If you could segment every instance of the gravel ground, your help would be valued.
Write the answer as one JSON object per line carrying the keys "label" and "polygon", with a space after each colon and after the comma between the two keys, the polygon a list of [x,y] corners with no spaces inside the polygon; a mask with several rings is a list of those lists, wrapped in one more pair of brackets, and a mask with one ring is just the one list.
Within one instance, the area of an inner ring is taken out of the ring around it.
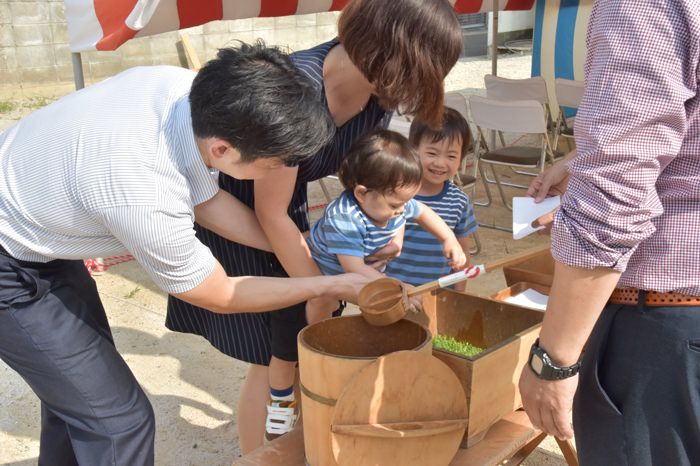
{"label": "gravel ground", "polygon": [[[156,450],[156,464],[172,466],[199,465],[230,465],[239,455],[236,424],[236,409],[239,392],[247,370],[246,364],[222,355],[201,338],[167,331],[164,326],[166,296],[151,281],[137,263],[129,261],[109,266],[105,275],[95,277],[111,323],[117,346],[151,400],[157,417]],[[16,373],[0,362],[0,465],[27,466],[36,464],[39,444],[39,402],[34,394]],[[25,115],[73,90],[71,82],[53,85],[13,88],[0,88],[0,130],[6,128]],[[491,61],[486,59],[466,59],[459,62],[446,80],[446,89],[466,94],[483,93],[483,75],[491,73]],[[545,242],[545,237],[533,236],[515,243],[510,234],[482,227],[480,233],[483,249],[479,255],[471,258],[473,263],[480,263]],[[498,63],[498,74],[505,77],[520,78],[530,76],[531,55],[500,56]],[[554,441],[549,437],[523,464],[533,466],[566,465]],[[501,271],[494,271],[471,282],[469,288],[472,293],[487,296],[506,287]],[[497,202],[491,208],[475,208],[479,221],[510,223],[510,213]],[[310,186],[311,205],[319,205],[325,202],[317,182]],[[340,193],[340,186],[331,180],[328,184],[333,195]],[[481,198],[484,192],[477,190],[476,197]],[[318,215],[319,209],[312,212],[312,216]]]}

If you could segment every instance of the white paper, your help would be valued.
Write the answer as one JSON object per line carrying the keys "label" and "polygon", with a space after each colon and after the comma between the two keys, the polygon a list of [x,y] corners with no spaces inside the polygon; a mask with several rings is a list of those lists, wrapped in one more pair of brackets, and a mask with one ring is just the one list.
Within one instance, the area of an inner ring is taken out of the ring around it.
{"label": "white paper", "polygon": [[540,310],[545,310],[548,302],[548,296],[540,293],[532,289],[526,289],[526,290],[514,296],[505,299],[504,301],[509,303]]}
{"label": "white paper", "polygon": [[544,199],[541,203],[537,204],[534,202],[534,198],[528,197],[515,197],[512,199],[513,213],[513,238],[517,240],[525,237],[533,232],[545,228],[542,226],[535,228],[532,227],[532,222],[541,216],[557,208],[560,204],[560,196],[557,196]]}

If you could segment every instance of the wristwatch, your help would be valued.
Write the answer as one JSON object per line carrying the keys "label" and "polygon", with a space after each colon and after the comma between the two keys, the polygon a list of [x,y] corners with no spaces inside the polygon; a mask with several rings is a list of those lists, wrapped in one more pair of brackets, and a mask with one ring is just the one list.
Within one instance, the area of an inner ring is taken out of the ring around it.
{"label": "wristwatch", "polygon": [[580,361],[568,367],[561,367],[554,365],[546,351],[539,346],[539,337],[532,346],[528,360],[528,364],[530,368],[538,378],[545,380],[559,380],[568,378],[578,374],[580,367]]}

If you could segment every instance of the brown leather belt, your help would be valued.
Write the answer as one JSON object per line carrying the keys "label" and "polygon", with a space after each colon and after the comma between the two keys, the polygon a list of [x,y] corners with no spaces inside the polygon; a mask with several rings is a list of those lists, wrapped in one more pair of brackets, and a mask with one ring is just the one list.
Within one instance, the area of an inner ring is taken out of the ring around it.
{"label": "brown leather belt", "polygon": [[[644,298],[644,304],[650,306],[700,306],[700,297],[696,296],[691,296],[673,292],[668,292],[664,293],[653,291],[646,291]],[[632,305],[638,304],[640,291],[638,288],[616,288],[611,295],[609,301],[610,303]]]}

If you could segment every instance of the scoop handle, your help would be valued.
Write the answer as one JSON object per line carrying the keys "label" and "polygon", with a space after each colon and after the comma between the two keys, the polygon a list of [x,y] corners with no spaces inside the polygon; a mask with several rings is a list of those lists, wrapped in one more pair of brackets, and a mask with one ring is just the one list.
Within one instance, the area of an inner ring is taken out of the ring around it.
{"label": "scoop handle", "polygon": [[504,267],[529,259],[538,255],[545,251],[550,250],[551,244],[547,244],[534,247],[524,251],[497,259],[484,264],[484,267],[486,272]]}
{"label": "scoop handle", "polygon": [[485,272],[484,265],[478,265],[476,266],[471,266],[461,271],[446,275],[438,279],[413,288],[406,293],[409,297],[424,293],[438,288],[442,288],[477,276],[484,272]]}
{"label": "scoop handle", "polygon": [[407,295],[410,297],[430,291],[438,288],[442,288],[465,280],[470,278],[474,278],[483,273],[498,269],[516,263],[529,259],[540,254],[545,251],[550,249],[550,244],[542,246],[538,246],[519,253],[500,258],[481,265],[471,266],[461,271],[446,275],[435,280],[416,287],[408,291]]}

